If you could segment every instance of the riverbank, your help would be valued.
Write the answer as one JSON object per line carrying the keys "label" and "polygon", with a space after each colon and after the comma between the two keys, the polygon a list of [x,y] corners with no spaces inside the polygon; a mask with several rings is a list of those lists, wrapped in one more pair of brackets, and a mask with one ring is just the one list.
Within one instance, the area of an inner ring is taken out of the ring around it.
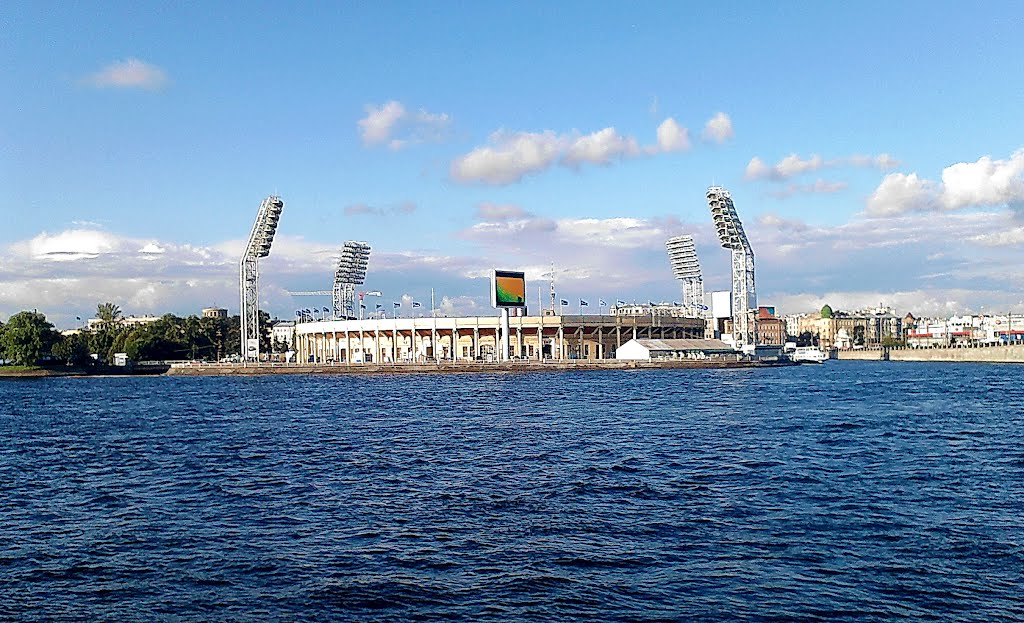
{"label": "riverbank", "polygon": [[46,368],[23,366],[0,366],[0,378],[39,378],[55,376],[74,376],[76,372],[58,371]]}
{"label": "riverbank", "polygon": [[1024,363],[1024,345],[1002,345],[996,346],[926,348],[901,348],[879,349],[845,350],[835,351],[835,358],[841,360],[880,360],[918,362],[964,362],[987,363]]}
{"label": "riverbank", "polygon": [[276,374],[407,374],[450,373],[486,373],[560,371],[665,369],[716,369],[773,367],[794,365],[788,362],[721,361],[709,360],[628,361],[614,360],[583,360],[549,361],[471,362],[467,361],[388,364],[289,364],[269,363],[251,364],[183,363],[172,365],[166,374],[173,376],[271,375]]}
{"label": "riverbank", "polygon": [[141,365],[120,367],[116,366],[87,367],[83,368],[69,367],[4,366],[0,366],[0,379],[6,378],[15,379],[61,377],[123,376],[148,375],[158,375],[165,374],[170,368],[170,364]]}

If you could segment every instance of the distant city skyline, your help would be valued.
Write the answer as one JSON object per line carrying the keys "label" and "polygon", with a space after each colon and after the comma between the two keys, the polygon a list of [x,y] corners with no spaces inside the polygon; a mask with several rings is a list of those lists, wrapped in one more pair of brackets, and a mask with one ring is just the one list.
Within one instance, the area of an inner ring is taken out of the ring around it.
{"label": "distant city skyline", "polygon": [[493,268],[526,271],[529,307],[548,299],[546,274],[554,264],[558,297],[570,300],[674,301],[681,297],[663,246],[673,235],[693,235],[707,291],[729,289],[729,253],[718,246],[704,196],[710,184],[729,188],[756,256],[758,301],[783,313],[885,306],[917,315],[1024,312],[1020,255],[1024,237],[1024,95],[1019,32],[1024,6],[1007,2],[977,7],[953,2],[699,6],[671,3],[636,6],[577,2],[496,5],[244,6],[51,5],[16,1],[4,10],[0,53],[7,60],[0,97],[0,214],[0,321],[23,309],[37,309],[65,328],[109,300],[129,314],[192,313],[216,304],[238,314],[238,261],[261,199],[278,193],[286,203],[271,256],[261,262],[261,307],[284,319],[315,302],[286,291],[330,289],[335,258],[345,240],[365,240],[373,248],[365,284],[385,302],[415,299],[428,306],[431,288],[445,313],[490,314],[488,276]]}

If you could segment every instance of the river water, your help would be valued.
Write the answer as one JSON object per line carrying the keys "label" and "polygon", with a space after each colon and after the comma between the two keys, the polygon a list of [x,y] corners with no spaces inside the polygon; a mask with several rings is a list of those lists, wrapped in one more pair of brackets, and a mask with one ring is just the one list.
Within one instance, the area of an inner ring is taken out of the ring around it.
{"label": "river water", "polygon": [[823,366],[758,370],[685,370],[475,375],[52,379],[0,382],[0,620],[24,621],[886,621],[897,619],[948,621],[1024,621],[1024,368],[998,365],[831,362]]}

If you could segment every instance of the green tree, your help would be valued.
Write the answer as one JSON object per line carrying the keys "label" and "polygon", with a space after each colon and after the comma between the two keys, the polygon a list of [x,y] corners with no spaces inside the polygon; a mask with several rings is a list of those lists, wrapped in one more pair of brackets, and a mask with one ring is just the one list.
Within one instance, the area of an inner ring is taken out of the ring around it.
{"label": "green tree", "polygon": [[54,329],[52,324],[48,322],[43,314],[36,312],[23,311],[10,318],[3,332],[2,341],[5,356],[19,365],[34,365],[44,355],[49,355],[53,344],[59,339],[59,334]]}
{"label": "green tree", "polygon": [[240,354],[241,350],[240,327],[240,316],[236,315],[226,319],[220,319],[223,332],[222,338],[224,347],[222,353],[222,357],[227,356]]}
{"label": "green tree", "polygon": [[259,323],[259,327],[260,353],[265,354],[272,352],[272,338],[271,340],[272,331],[270,323],[271,319],[270,314],[260,309],[258,313]]}
{"label": "green tree", "polygon": [[125,352],[130,360],[137,361],[160,360],[171,360],[180,358],[181,344],[146,331],[132,334],[125,342]]}
{"label": "green tree", "polygon": [[96,315],[104,324],[108,324],[118,321],[122,316],[122,312],[118,305],[110,302],[98,304]]}
{"label": "green tree", "polygon": [[118,335],[124,332],[113,327],[108,328],[103,328],[97,331],[89,332],[86,342],[90,353],[96,354],[104,361],[109,361],[108,356],[112,349],[113,343]]}
{"label": "green tree", "polygon": [[831,318],[833,315],[833,311],[830,306],[826,304],[821,309],[821,318]]}
{"label": "green tree", "polygon": [[3,337],[5,325],[1,320],[0,323],[0,361],[4,361],[4,356]]}
{"label": "green tree", "polygon": [[75,334],[68,336],[61,336],[54,344],[51,350],[53,356],[69,365],[83,365],[90,362],[88,343],[86,337],[81,334]]}

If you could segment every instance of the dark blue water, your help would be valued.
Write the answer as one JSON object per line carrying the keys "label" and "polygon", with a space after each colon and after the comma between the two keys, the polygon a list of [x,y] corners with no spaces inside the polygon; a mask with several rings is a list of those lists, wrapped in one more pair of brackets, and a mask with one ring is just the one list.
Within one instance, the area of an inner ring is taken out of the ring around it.
{"label": "dark blue water", "polygon": [[0,382],[0,619],[73,621],[690,621],[1024,621],[1024,367],[990,365],[833,362],[793,369],[375,377],[159,378],[58,379]]}

